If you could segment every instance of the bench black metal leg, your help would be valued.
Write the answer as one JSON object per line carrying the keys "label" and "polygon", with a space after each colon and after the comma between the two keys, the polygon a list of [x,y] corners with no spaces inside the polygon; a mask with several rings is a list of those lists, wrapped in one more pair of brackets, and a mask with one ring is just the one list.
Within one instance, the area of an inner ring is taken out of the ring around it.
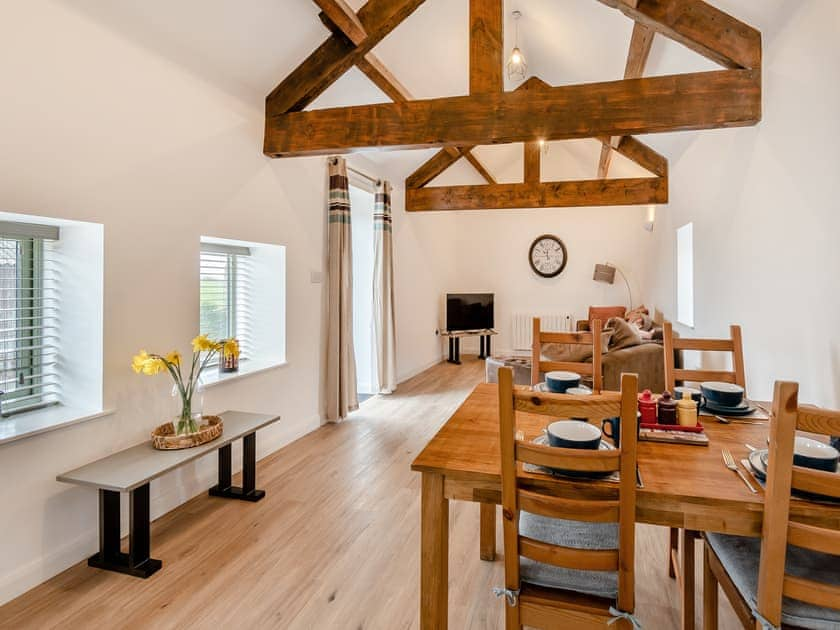
{"label": "bench black metal leg", "polygon": [[219,468],[219,483],[208,491],[211,496],[239,499],[254,502],[258,501],[265,496],[265,490],[255,489],[256,475],[256,433],[251,433],[243,436],[243,458],[242,487],[235,487],[231,485],[231,444],[226,445],[218,450]]}
{"label": "bench black metal leg", "polygon": [[103,489],[99,489],[99,507],[100,551],[88,559],[89,566],[127,574],[137,577],[148,578],[162,567],[162,561],[150,557],[150,508],[149,483],[130,491],[130,523],[129,554],[120,552],[120,499],[119,492]]}

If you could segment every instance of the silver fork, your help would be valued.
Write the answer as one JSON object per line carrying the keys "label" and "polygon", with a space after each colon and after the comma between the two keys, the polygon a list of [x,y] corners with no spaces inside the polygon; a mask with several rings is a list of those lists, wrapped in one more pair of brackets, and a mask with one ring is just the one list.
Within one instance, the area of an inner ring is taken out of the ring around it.
{"label": "silver fork", "polygon": [[721,451],[724,463],[727,468],[737,473],[744,483],[753,494],[757,493],[756,489],[752,485],[737,466],[731,453],[728,449],[724,448]]}

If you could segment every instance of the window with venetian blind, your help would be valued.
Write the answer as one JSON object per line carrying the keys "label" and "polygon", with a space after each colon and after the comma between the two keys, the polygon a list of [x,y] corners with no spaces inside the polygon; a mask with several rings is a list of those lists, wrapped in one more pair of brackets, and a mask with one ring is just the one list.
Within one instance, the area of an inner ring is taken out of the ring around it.
{"label": "window with venetian blind", "polygon": [[59,239],[59,228],[54,226],[0,221],[0,392],[0,410],[5,417],[59,403],[61,399],[61,380],[58,368],[60,356],[60,309],[59,280],[54,257],[54,243]]}
{"label": "window with venetian blind", "polygon": [[240,342],[241,360],[246,360],[253,355],[251,324],[253,278],[250,248],[225,244],[202,242],[200,258],[200,332],[206,334],[212,339],[236,339]]}

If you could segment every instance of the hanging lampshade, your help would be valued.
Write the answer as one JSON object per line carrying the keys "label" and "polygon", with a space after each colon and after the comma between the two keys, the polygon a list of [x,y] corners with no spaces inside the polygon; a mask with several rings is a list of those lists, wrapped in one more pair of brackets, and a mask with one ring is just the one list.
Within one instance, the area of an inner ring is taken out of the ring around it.
{"label": "hanging lampshade", "polygon": [[507,66],[507,70],[508,78],[512,80],[525,80],[527,72],[527,65],[525,58],[518,45],[519,20],[522,16],[521,11],[513,11],[512,16],[515,22],[515,44],[508,61]]}

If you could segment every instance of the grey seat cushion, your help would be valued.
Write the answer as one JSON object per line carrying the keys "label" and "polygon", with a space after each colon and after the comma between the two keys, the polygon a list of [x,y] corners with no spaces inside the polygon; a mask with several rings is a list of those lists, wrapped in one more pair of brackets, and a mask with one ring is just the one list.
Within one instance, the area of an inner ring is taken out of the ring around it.
{"label": "grey seat cushion", "polygon": [[[760,539],[709,533],[706,538],[717,555],[739,592],[754,611],[756,604],[760,551],[761,543]],[[833,555],[816,552],[789,545],[786,560],[786,572],[791,575],[840,586],[840,558]],[[840,626],[840,610],[823,608],[785,597],[783,603],[782,620],[783,624],[815,630],[837,630]]]}
{"label": "grey seat cushion", "polygon": [[[618,526],[614,523],[591,523],[550,518],[538,515],[522,512],[520,516],[520,534],[539,541],[574,548],[596,550],[618,548]],[[522,581],[541,586],[558,588],[596,596],[615,599],[618,592],[617,572],[574,570],[537,562],[523,557],[520,563]]]}

